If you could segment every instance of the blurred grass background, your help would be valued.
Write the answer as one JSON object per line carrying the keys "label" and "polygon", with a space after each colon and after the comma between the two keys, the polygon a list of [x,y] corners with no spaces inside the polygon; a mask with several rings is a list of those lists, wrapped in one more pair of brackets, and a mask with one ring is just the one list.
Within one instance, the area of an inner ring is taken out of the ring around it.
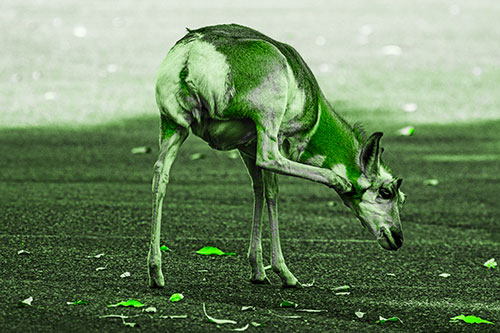
{"label": "blurred grass background", "polygon": [[[109,122],[145,115],[157,116],[153,90],[158,65],[172,45],[185,34],[185,27],[195,28],[207,25],[232,22],[250,26],[278,40],[289,43],[301,53],[316,75],[327,97],[348,118],[371,122],[428,123],[459,122],[500,118],[500,94],[494,92],[500,80],[500,26],[497,21],[500,16],[500,3],[495,1],[401,1],[395,0],[315,1],[311,3],[302,1],[170,1],[155,2],[126,0],[117,2],[61,0],[3,0],[0,5],[0,41],[3,50],[0,54],[0,127],[14,127],[48,125],[76,126]],[[384,47],[390,45],[399,47],[400,55],[384,55]],[[415,103],[418,111],[409,113],[402,110],[407,103]]]}

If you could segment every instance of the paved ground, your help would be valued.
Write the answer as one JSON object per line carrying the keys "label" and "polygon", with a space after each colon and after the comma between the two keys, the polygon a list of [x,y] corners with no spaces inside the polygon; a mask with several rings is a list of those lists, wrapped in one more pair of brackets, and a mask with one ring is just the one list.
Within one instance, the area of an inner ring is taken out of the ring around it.
{"label": "paved ground", "polygon": [[[255,331],[375,331],[387,328],[396,331],[459,331],[466,328],[464,323],[449,323],[449,318],[463,313],[476,315],[500,325],[499,270],[488,270],[482,264],[490,258],[500,259],[498,190],[500,186],[498,141],[499,121],[466,126],[420,126],[412,138],[393,135],[395,128],[382,126],[386,160],[404,180],[403,188],[409,197],[402,215],[406,241],[404,247],[395,254],[380,249],[329,188],[297,179],[281,177],[280,217],[283,248],[289,267],[302,282],[314,282],[314,287],[297,290],[282,290],[277,277],[271,272],[272,286],[253,286],[247,280],[249,272],[245,257],[250,226],[252,196],[248,177],[240,161],[231,159],[224,153],[211,150],[199,139],[188,139],[173,168],[164,215],[163,242],[173,250],[164,256],[165,290],[149,290],[146,285],[146,261],[150,214],[150,180],[156,153],[157,119],[138,119],[118,125],[70,131],[53,129],[7,130],[0,132],[0,240],[0,262],[4,272],[0,278],[0,314],[2,331],[70,330],[75,331],[118,331],[124,329],[120,319],[99,319],[98,315],[111,314],[140,315],[129,320],[139,324],[138,330],[166,330],[207,331],[218,329],[203,316],[202,303],[206,303],[208,313],[214,317],[237,320],[238,324],[227,328],[241,327],[253,320],[263,327],[248,329]],[[134,298],[159,310],[151,316],[137,309],[107,308],[109,304]],[[194,251],[209,244],[238,254],[233,257],[201,257]],[[300,308],[328,310],[323,313],[300,313],[279,307],[282,298],[297,302]],[[151,155],[131,155],[130,148],[143,145],[154,147]],[[379,315],[400,317],[404,323],[374,324]],[[349,296],[336,296],[332,288],[346,284],[351,286]],[[30,296],[34,298],[33,307],[19,308],[16,303]],[[186,297],[178,304],[168,302],[169,296],[177,291]],[[159,315],[187,314],[187,319],[160,319]],[[422,185],[427,178],[436,178],[441,182],[435,187]],[[256,312],[240,312],[243,305],[255,305]],[[66,302],[80,299],[89,304],[69,306]],[[204,153],[204,159],[190,161],[192,153]],[[491,326],[482,325],[466,329],[495,330]],[[361,320],[353,313],[359,310],[367,313]],[[17,255],[21,248],[32,253],[27,256]],[[99,253],[106,254],[100,259],[85,258]],[[132,274],[129,278],[119,278],[126,270]],[[443,272],[451,274],[448,278],[438,277]],[[288,315],[300,315],[300,318],[282,318]],[[269,242],[266,236],[265,251],[269,251]]]}

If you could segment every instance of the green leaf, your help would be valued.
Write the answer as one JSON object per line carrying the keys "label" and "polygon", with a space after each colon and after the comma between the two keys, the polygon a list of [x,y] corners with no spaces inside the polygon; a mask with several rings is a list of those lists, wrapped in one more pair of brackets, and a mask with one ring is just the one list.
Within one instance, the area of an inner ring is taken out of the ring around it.
{"label": "green leaf", "polygon": [[450,318],[450,322],[458,322],[458,320],[461,320],[465,322],[466,323],[472,324],[475,323],[482,324],[480,323],[490,324],[494,325],[494,323],[483,319],[479,317],[473,316],[472,315],[466,316],[462,314],[458,316]]}
{"label": "green leaf", "polygon": [[174,293],[174,295],[173,293],[169,299],[170,302],[177,302],[183,299],[185,297],[182,294],[178,293]]}
{"label": "green leaf", "polygon": [[116,307],[120,306],[129,307],[129,306],[136,307],[142,307],[145,305],[136,300],[129,300],[127,301],[122,301],[116,304],[108,305],[108,307]]}
{"label": "green leaf", "polygon": [[295,308],[299,305],[297,303],[290,301],[283,300],[280,305],[280,307],[291,307]]}
{"label": "green leaf", "polygon": [[168,248],[168,247],[164,245],[160,247],[160,250],[164,252],[169,252],[172,250]]}
{"label": "green leaf", "polygon": [[71,302],[67,302],[68,305],[74,305],[87,304],[87,302],[82,300],[76,300],[78,301]]}
{"label": "green leaf", "polygon": [[483,264],[485,267],[493,269],[497,267],[497,264],[494,258],[492,258],[490,259]]}
{"label": "green leaf", "polygon": [[203,303],[202,306],[203,306],[203,310],[205,315],[208,319],[210,321],[217,324],[237,324],[237,322],[233,320],[219,319],[217,319],[208,315],[206,311],[205,303]]}
{"label": "green leaf", "polygon": [[198,254],[207,255],[213,255],[211,254],[218,255],[235,255],[235,253],[233,252],[226,253],[219,249],[215,247],[213,247],[207,246],[209,247],[204,247],[197,251]]}
{"label": "green leaf", "polygon": [[403,323],[402,320],[397,317],[383,318],[385,317],[379,316],[379,320],[375,322],[381,324],[388,322],[399,322]]}

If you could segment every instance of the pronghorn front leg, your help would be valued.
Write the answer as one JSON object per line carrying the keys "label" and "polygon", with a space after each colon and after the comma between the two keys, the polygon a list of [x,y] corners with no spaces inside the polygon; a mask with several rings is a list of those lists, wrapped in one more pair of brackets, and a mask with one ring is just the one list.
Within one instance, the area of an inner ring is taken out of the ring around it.
{"label": "pronghorn front leg", "polygon": [[345,175],[339,174],[334,170],[321,168],[295,162],[288,159],[280,154],[277,135],[280,126],[275,122],[269,121],[266,127],[257,123],[257,165],[267,170],[281,174],[289,175],[298,177],[324,184],[335,189],[341,193],[351,191],[351,185]]}
{"label": "pronghorn front leg", "polygon": [[250,281],[257,284],[268,283],[263,263],[262,254],[262,246],[261,242],[262,234],[262,210],[264,202],[264,186],[262,173],[262,169],[256,166],[255,158],[253,158],[240,151],[240,154],[244,162],[252,181],[254,196],[254,201],[253,220],[249,247],[248,252],[248,258],[251,269]]}
{"label": "pronghorn front leg", "polygon": [[162,204],[165,196],[166,188],[169,178],[169,172],[177,154],[178,150],[187,137],[189,130],[181,127],[175,129],[171,125],[167,124],[167,120],[162,117],[161,131],[160,135],[161,145],[158,159],[154,166],[153,189],[153,206],[152,217],[151,236],[148,257],[148,277],[149,286],[160,288],[164,286],[164,278],[162,273],[162,269],[160,243],[161,221],[162,213]]}
{"label": "pronghorn front leg", "polygon": [[278,185],[278,175],[272,172],[264,171],[263,175],[266,201],[267,205],[271,230],[271,264],[274,272],[280,276],[284,287],[301,287],[300,283],[294,275],[289,270],[285,263],[284,257],[281,249],[278,224],[278,207],[277,203],[279,190]]}

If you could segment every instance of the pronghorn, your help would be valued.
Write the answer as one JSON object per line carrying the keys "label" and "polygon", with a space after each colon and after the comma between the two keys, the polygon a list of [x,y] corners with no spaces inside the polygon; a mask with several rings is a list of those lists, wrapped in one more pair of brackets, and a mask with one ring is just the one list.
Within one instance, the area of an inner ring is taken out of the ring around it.
{"label": "pronghorn", "polygon": [[248,256],[251,268],[251,282],[264,284],[267,280],[262,258],[261,236],[262,232],[262,209],[266,200],[271,229],[272,242],[271,261],[273,271],[277,273],[286,287],[296,287],[301,285],[286,266],[279,239],[277,202],[278,196],[277,174],[295,176],[324,184],[334,189],[345,203],[385,249],[396,250],[402,245],[403,237],[399,213],[405,197],[400,190],[401,180],[392,176],[388,168],[381,160],[379,144],[382,134],[378,132],[365,139],[362,130],[350,125],[339,116],[328,103],[313,74],[300,55],[291,46],[274,40],[248,27],[233,24],[212,26],[191,30],[171,48],[160,67],[156,85],[156,100],[161,116],[159,157],[154,167],[153,188],[153,214],[148,261],[149,285],[153,287],[164,287],[164,279],[161,268],[160,238],[162,206],[171,167],[178,151],[190,130],[213,148],[220,150],[238,149],[252,181],[254,193],[253,221]]}

